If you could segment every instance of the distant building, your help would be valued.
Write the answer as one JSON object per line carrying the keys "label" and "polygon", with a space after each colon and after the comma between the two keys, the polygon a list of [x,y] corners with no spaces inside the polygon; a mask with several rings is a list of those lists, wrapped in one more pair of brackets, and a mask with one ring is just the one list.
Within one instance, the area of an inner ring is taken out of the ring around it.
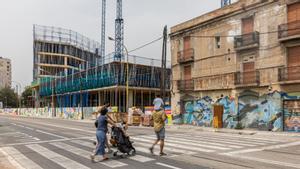
{"label": "distant building", "polygon": [[164,72],[166,97],[169,98],[170,86],[170,73],[171,71],[169,62],[165,71],[161,70],[162,61],[151,58],[147,58],[139,56],[128,55],[128,63],[121,61],[115,59],[114,53],[105,57],[98,56],[98,43],[69,30],[58,28],[35,26],[34,30],[34,81],[31,86],[35,89],[35,107],[57,107],[57,113],[61,113],[64,108],[95,107],[109,102],[113,107],[117,107],[119,112],[125,112],[132,106],[143,108],[151,105],[155,95],[161,93],[162,72]]}
{"label": "distant building", "polygon": [[6,58],[0,57],[0,89],[6,87],[11,87],[12,80],[11,65],[11,60]]}
{"label": "distant building", "polygon": [[[224,106],[223,127],[231,127],[238,122],[242,122],[247,127],[265,129],[281,116],[280,112],[288,110],[284,107],[295,103],[285,103],[281,101],[291,97],[300,103],[300,2],[296,0],[242,0],[229,4],[224,0],[224,7],[177,25],[171,28],[172,69],[174,92],[172,99],[172,112],[180,111],[185,123],[208,126],[212,126],[212,103],[219,102],[229,104]],[[281,97],[272,102],[265,101],[265,95],[276,92],[281,92]],[[294,123],[286,124],[283,129],[287,129]],[[286,118],[294,115],[285,112]],[[295,109],[290,112],[299,112],[299,107]],[[295,121],[300,117],[295,113]],[[190,115],[184,113],[195,113]],[[285,124],[281,122],[275,124]]]}

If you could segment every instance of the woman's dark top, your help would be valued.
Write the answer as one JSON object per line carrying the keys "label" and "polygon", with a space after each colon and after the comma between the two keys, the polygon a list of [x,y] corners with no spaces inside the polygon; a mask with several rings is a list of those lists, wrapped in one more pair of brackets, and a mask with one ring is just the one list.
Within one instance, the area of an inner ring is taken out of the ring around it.
{"label": "woman's dark top", "polygon": [[103,131],[106,132],[108,131],[108,126],[107,128],[108,123],[107,120],[107,116],[105,115],[100,115],[98,118],[98,125],[97,130]]}

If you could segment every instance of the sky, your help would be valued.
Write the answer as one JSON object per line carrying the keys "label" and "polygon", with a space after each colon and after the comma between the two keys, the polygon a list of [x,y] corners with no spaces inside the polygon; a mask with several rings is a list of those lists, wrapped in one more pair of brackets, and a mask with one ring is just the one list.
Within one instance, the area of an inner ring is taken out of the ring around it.
{"label": "sky", "polygon": [[[22,84],[22,88],[31,84],[32,79],[33,59],[33,24],[60,27],[73,30],[82,34],[96,41],[100,41],[101,27],[101,0],[1,0],[0,11],[0,56],[11,59],[12,63],[12,72],[13,86],[17,86],[17,82]],[[173,26],[193,18],[211,11],[220,7],[220,0],[123,0],[124,38],[124,43],[129,50],[134,49],[163,35],[162,34],[164,25],[167,25],[169,29]],[[116,13],[116,0],[107,0],[106,35],[114,37],[114,21]],[[161,41],[130,54],[157,59],[161,58],[162,42]],[[106,40],[106,53],[114,52],[114,42]],[[168,53],[168,58],[170,61],[170,56]]]}

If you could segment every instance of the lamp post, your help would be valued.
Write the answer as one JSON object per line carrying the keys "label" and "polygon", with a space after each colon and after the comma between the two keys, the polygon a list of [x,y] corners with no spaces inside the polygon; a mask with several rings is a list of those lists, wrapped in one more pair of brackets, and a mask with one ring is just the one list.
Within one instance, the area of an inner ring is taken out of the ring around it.
{"label": "lamp post", "polygon": [[[52,103],[51,104],[53,115],[55,118],[56,116],[56,110],[54,106],[54,98],[55,90],[56,80],[56,76],[54,76],[54,80],[52,80],[52,85],[51,83],[52,87],[52,94],[51,98],[52,102],[51,100]],[[50,75],[52,75],[52,73],[43,69],[40,68],[40,70],[49,74]]]}
{"label": "lamp post", "polygon": [[[125,49],[126,55],[126,61],[127,59],[126,64],[126,110],[128,113],[129,106],[129,102],[128,104],[129,98],[129,62],[128,57],[129,57],[127,48],[123,43],[123,48]],[[115,39],[111,37],[108,37],[109,40],[114,41],[115,41]]]}

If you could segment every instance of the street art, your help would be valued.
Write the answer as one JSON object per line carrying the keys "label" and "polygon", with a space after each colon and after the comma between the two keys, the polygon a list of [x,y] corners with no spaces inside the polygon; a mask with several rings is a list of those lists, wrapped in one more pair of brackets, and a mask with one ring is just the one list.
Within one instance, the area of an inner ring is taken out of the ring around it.
{"label": "street art", "polygon": [[300,100],[298,99],[294,100],[284,100],[284,127],[285,131],[296,132],[300,132]]}
{"label": "street art", "polygon": [[242,125],[246,128],[256,128],[260,130],[270,130],[275,131],[282,130],[282,102],[281,93],[276,91],[272,93],[261,95],[260,97],[258,93],[251,91],[247,90],[240,94],[238,102],[238,113],[237,120],[241,122]]}
{"label": "street art", "polygon": [[183,122],[186,124],[190,124],[198,126],[201,126],[210,127],[212,124],[213,115],[212,110],[212,105],[213,101],[210,97],[206,96],[196,101],[188,101],[184,104],[184,108],[185,112],[183,116]]}

